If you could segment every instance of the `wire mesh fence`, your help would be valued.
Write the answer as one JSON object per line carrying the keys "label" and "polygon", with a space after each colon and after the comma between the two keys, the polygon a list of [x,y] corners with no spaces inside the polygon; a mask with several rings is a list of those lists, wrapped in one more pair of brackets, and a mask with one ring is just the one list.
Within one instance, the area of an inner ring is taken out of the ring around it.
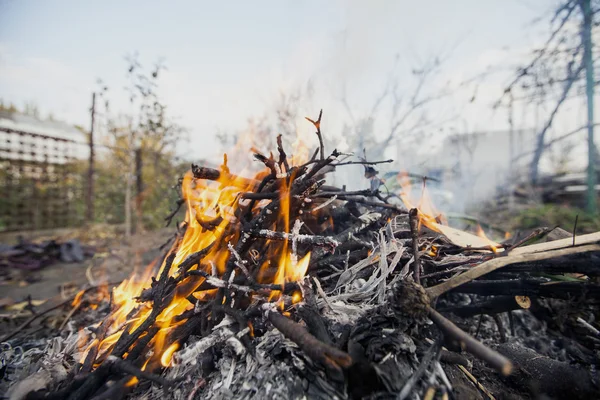
{"label": "wire mesh fence", "polygon": [[[111,224],[120,224],[126,222],[127,206],[130,213],[129,222],[134,228],[155,228],[164,224],[164,217],[177,197],[177,192],[173,189],[178,179],[187,167],[179,158],[164,152],[156,152],[146,148],[129,149],[102,143],[94,144],[95,164],[90,174],[90,163],[91,147],[83,132],[80,139],[47,135],[0,127],[0,231],[38,230],[80,226],[86,222],[101,222]],[[94,190],[88,191],[92,178]]]}
{"label": "wire mesh fence", "polygon": [[34,133],[2,128],[0,134],[0,231],[43,229],[74,226],[82,223],[84,214],[83,194],[87,183],[82,171],[85,166],[86,152],[90,151],[83,145],[71,139],[50,136]]}

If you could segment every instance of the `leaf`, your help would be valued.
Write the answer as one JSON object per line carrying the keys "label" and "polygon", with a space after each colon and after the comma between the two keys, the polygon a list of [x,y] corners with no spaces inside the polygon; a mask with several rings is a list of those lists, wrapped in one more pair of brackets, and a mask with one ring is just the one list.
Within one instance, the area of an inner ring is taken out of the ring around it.
{"label": "leaf", "polygon": [[[6,309],[10,311],[21,311],[25,309],[25,307],[27,307],[29,303],[28,301],[21,301],[23,302],[16,303],[9,306]],[[47,301],[45,300],[31,300],[31,304],[35,307],[39,306],[45,303]]]}
{"label": "leaf", "polygon": [[469,247],[484,247],[492,245],[496,247],[502,247],[496,243],[464,231],[449,227],[450,226],[440,225],[438,223],[437,227],[439,231],[443,234],[454,244],[458,246],[466,248]]}

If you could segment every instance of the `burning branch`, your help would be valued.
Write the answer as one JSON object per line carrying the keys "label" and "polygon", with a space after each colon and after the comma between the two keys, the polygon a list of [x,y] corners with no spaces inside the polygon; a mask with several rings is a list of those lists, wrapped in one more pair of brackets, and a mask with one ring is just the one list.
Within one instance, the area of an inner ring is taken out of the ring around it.
{"label": "burning branch", "polygon": [[[499,254],[486,251],[497,247],[489,240],[477,238],[482,245],[470,246],[473,235],[442,225],[443,219],[412,207],[409,212],[392,197],[384,198],[377,188],[353,191],[323,185],[325,176],[335,168],[355,162],[336,162],[341,154],[336,150],[325,158],[320,126],[322,112],[314,123],[320,143],[320,158],[289,162],[280,135],[277,140],[279,157],[256,155],[265,167],[252,178],[231,174],[225,160],[220,170],[194,165],[182,180],[180,205],[187,205],[186,219],[160,264],[139,282],[128,279],[113,290],[108,306],[94,312],[90,306],[92,287],[52,309],[59,309],[69,304],[67,329],[76,324],[78,315],[89,314],[103,320],[92,327],[95,337],[87,338],[77,365],[69,372],[73,379],[50,386],[52,391],[32,393],[32,398],[80,399],[120,397],[132,390],[156,390],[148,384],[171,388],[174,381],[184,397],[194,396],[199,385],[186,393],[187,384],[201,378],[208,397],[221,395],[216,388],[222,387],[237,395],[251,386],[255,397],[274,395],[280,392],[263,393],[265,382],[253,381],[259,369],[262,377],[280,374],[285,388],[282,397],[296,397],[288,390],[298,382],[292,372],[297,366],[291,356],[306,355],[295,360],[324,367],[325,371],[303,367],[303,374],[328,397],[365,397],[386,391],[406,397],[439,380],[450,390],[437,356],[467,365],[466,359],[443,351],[438,340],[425,355],[414,352],[415,343],[432,343],[430,329],[408,329],[432,320],[447,339],[507,375],[513,366],[506,358],[474,339],[432,308],[431,301],[451,290],[476,293],[487,297],[472,306],[450,307],[445,309],[467,317],[481,312],[492,314],[528,307],[513,296],[528,294],[564,298],[570,296],[600,298],[600,289],[591,281],[563,282],[545,286],[534,271],[564,271],[599,275],[585,260],[600,253],[600,235],[577,236],[577,247],[569,240],[507,249]],[[222,381],[208,384],[209,379],[219,379],[207,369],[192,366],[200,359],[213,367],[220,356],[219,364],[229,369]],[[419,355],[418,367],[411,376],[395,375]],[[32,317],[2,340],[11,339],[49,309]],[[579,316],[586,325],[587,336],[595,334],[594,319]],[[504,267],[502,280],[477,280]],[[421,284],[421,267],[428,272],[425,289]],[[269,357],[275,349],[284,349],[278,357]],[[242,363],[260,361],[256,369]],[[420,221],[430,228],[419,233]],[[191,377],[190,382],[177,380],[182,376]],[[443,277],[460,272],[446,281]],[[360,162],[368,166],[380,162]]]}

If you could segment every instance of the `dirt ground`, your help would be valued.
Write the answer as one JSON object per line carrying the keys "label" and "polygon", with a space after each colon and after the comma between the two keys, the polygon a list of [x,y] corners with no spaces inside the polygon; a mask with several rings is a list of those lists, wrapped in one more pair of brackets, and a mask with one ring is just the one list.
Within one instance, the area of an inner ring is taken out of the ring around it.
{"label": "dirt ground", "polygon": [[[0,298],[5,303],[18,303],[30,297],[34,300],[45,300],[60,295],[63,290],[78,289],[87,284],[94,284],[102,281],[117,282],[129,277],[136,267],[143,268],[160,255],[159,247],[166,242],[174,232],[174,228],[167,228],[162,230],[137,234],[127,238],[117,232],[110,232],[100,239],[94,238],[89,240],[85,236],[86,232],[79,231],[75,232],[62,231],[54,233],[54,238],[65,237],[81,237],[82,244],[94,246],[96,252],[93,258],[89,258],[79,263],[56,263],[36,271],[13,269],[6,271],[10,279],[0,281]],[[39,233],[32,232],[26,238],[33,241],[41,240]],[[9,243],[15,238],[5,235],[0,240],[5,243]],[[46,239],[53,236],[46,234],[42,238]]]}

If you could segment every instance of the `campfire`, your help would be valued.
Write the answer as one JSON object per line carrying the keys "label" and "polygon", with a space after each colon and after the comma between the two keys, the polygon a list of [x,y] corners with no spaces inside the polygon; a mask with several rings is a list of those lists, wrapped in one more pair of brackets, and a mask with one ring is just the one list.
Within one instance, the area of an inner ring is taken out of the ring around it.
{"label": "campfire", "polygon": [[[252,151],[264,168],[252,176],[229,169],[227,155],[219,169],[193,165],[181,181],[181,198],[167,219],[170,223],[182,205],[187,213],[158,260],[123,282],[87,287],[51,312],[65,311],[62,334],[35,344],[28,342],[27,331],[41,316],[37,312],[2,339],[3,374],[11,399],[226,398],[453,398],[493,397],[492,391],[527,392],[532,379],[552,387],[539,388],[539,394],[587,396],[597,390],[588,367],[597,363],[594,353],[600,344],[597,317],[600,234],[572,237],[526,246],[527,242],[548,235],[549,229],[539,229],[528,236],[498,243],[482,232],[470,233],[451,228],[427,197],[425,176],[422,188],[411,188],[407,173],[397,176],[403,192],[387,193],[381,180],[369,189],[354,191],[327,185],[326,176],[352,163],[364,166],[366,179],[378,179],[375,165],[388,161],[351,160],[339,151],[324,152],[320,115],[312,120],[320,145],[310,158],[297,148],[287,154],[280,134],[275,155]],[[547,352],[530,358],[523,338],[543,340],[553,335],[579,351],[579,366],[572,366]],[[575,390],[554,381],[563,377],[578,377]],[[555,328],[557,309],[574,311],[560,316],[565,329]],[[585,305],[578,312],[572,304]]]}

